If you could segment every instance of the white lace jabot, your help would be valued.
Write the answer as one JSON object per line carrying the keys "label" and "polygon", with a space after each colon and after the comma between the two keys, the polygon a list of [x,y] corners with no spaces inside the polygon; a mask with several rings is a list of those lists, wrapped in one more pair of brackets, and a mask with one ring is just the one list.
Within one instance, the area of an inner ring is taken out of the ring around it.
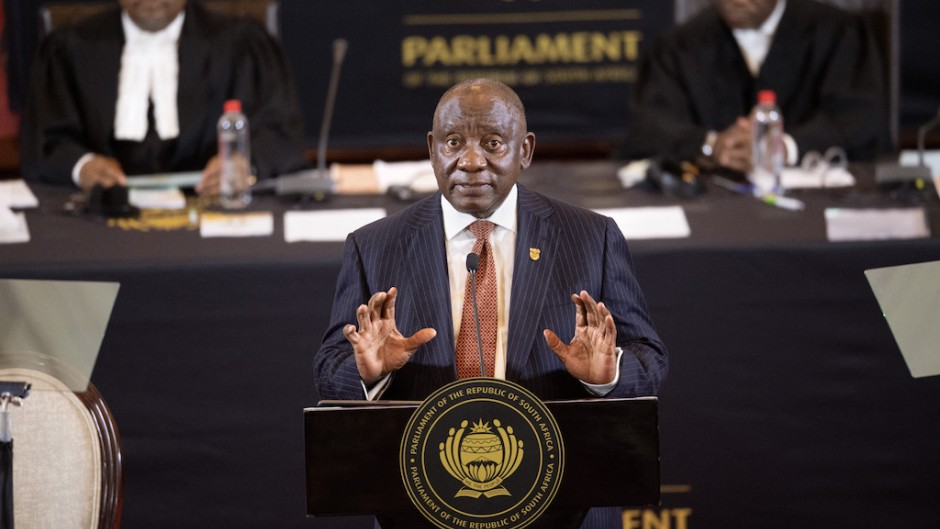
{"label": "white lace jabot", "polygon": [[158,32],[143,31],[133,22],[125,10],[122,14],[122,22],[125,38],[125,43],[122,55],[114,126],[116,139],[142,141],[146,135],[148,124],[147,117],[149,102],[153,100],[156,131],[162,139],[171,139],[179,136],[179,122],[177,104],[178,72],[178,42],[185,14],[181,12],[167,27]]}

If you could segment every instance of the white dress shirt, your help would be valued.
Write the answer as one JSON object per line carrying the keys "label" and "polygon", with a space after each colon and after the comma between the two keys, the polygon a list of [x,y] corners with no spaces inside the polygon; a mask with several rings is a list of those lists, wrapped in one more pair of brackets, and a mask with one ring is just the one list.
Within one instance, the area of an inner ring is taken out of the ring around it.
{"label": "white dress shirt", "polygon": [[[505,379],[507,362],[508,326],[517,223],[518,188],[514,185],[501,205],[486,220],[496,224],[488,239],[493,252],[497,282],[497,342],[494,367],[494,378]],[[466,257],[473,249],[477,238],[466,228],[479,219],[473,215],[457,211],[442,195],[441,199],[449,281],[454,334],[453,347],[456,351],[456,340],[460,330],[464,303],[471,301],[465,299],[467,277]],[[591,392],[599,396],[609,393],[619,381],[620,372],[619,361],[623,351],[617,347],[618,360],[616,375],[611,383],[598,385],[581,382]],[[391,377],[385,377],[370,389],[365,387],[367,399],[372,400],[380,398]],[[574,307],[572,303],[572,325],[574,325]]]}
{"label": "white dress shirt", "polygon": [[156,32],[148,32],[139,28],[125,11],[122,15],[122,22],[125,38],[120,70],[118,95],[115,116],[115,138],[123,140],[142,141],[146,135],[148,127],[147,115],[150,101],[153,101],[154,109],[155,128],[161,139],[171,139],[179,136],[179,123],[177,105],[177,95],[179,70],[178,55],[178,43],[184,19],[183,11],[163,30]]}
{"label": "white dress shirt", "polygon": [[756,78],[770,47],[776,30],[785,9],[786,0],[778,0],[774,9],[761,26],[757,28],[733,29],[733,35],[736,40],[751,74]]}
{"label": "white dress shirt", "polygon": [[[490,235],[490,245],[493,251],[496,274],[498,320],[497,325],[497,343],[494,367],[494,378],[505,379],[506,357],[506,350],[508,339],[508,320],[517,223],[516,207],[518,196],[517,186],[513,186],[509,193],[497,210],[487,220],[496,225]],[[474,222],[480,219],[470,214],[457,211],[442,195],[443,224],[446,241],[446,249],[449,278],[454,335],[454,348],[461,327],[464,303],[470,301],[465,299],[468,272],[466,268],[466,256],[472,251],[476,238],[467,228]]]}

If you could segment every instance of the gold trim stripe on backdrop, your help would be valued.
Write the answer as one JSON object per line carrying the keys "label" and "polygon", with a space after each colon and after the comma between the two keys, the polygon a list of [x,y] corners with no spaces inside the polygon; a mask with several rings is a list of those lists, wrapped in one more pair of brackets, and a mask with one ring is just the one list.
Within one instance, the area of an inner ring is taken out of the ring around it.
{"label": "gold trim stripe on backdrop", "polygon": [[664,494],[683,493],[688,493],[692,491],[692,486],[688,484],[664,484],[660,486],[660,492]]}
{"label": "gold trim stripe on backdrop", "polygon": [[641,9],[591,10],[525,13],[497,14],[429,14],[404,15],[403,20],[404,25],[416,26],[421,25],[460,25],[483,24],[515,24],[561,22],[576,22],[622,20],[639,20],[641,16]]}

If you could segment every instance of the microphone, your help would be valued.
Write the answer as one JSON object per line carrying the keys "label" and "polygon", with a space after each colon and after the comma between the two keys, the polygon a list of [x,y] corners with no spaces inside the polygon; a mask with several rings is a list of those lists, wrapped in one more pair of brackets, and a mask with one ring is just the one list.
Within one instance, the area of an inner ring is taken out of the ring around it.
{"label": "microphone", "polygon": [[918,188],[929,187],[932,181],[931,169],[925,164],[924,157],[925,149],[924,145],[926,133],[940,125],[940,108],[937,113],[931,120],[918,128],[917,145],[918,165],[908,166],[896,164],[876,165],[876,182],[879,186],[891,188],[906,182],[914,182]]}
{"label": "microphone", "polygon": [[480,377],[486,377],[485,372],[484,359],[482,347],[482,340],[478,312],[475,277],[479,267],[479,257],[477,253],[472,252],[467,255],[466,261],[466,265],[471,281],[471,293],[474,321],[478,348],[480,372]]}
{"label": "microphone", "polygon": [[342,66],[348,45],[347,41],[341,37],[333,41],[333,54],[332,67],[318,145],[317,166],[316,170],[305,170],[280,176],[270,181],[263,181],[256,184],[253,190],[265,190],[273,187],[275,192],[278,196],[287,195],[301,195],[321,200],[333,192],[333,183],[326,167],[326,152],[339,79]]}
{"label": "microphone", "polygon": [[918,129],[917,143],[918,149],[918,158],[920,167],[926,167],[924,159],[924,154],[925,148],[924,146],[926,133],[935,128],[940,122],[940,110],[939,108],[937,114],[925,124]]}
{"label": "microphone", "polygon": [[326,171],[326,151],[338,84],[342,65],[348,45],[347,41],[341,37],[333,41],[333,61],[332,68],[323,118],[321,125],[317,159],[317,170],[322,173]]}

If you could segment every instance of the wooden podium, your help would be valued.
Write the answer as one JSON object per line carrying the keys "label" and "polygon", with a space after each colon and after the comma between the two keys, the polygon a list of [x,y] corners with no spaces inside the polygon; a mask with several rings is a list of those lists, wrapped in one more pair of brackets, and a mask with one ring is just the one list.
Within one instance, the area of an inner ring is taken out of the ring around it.
{"label": "wooden podium", "polygon": [[[378,516],[384,529],[395,527],[433,527],[413,506],[403,485],[398,463],[401,438],[411,415],[418,406],[418,402],[362,401],[331,401],[304,410],[305,430],[306,501],[308,516],[361,515],[370,514]],[[592,507],[657,505],[660,499],[658,413],[658,399],[650,397],[631,399],[592,399],[568,401],[549,401],[545,403],[556,420],[565,444],[565,472],[557,494],[548,510],[528,528],[578,527],[587,509]]]}

